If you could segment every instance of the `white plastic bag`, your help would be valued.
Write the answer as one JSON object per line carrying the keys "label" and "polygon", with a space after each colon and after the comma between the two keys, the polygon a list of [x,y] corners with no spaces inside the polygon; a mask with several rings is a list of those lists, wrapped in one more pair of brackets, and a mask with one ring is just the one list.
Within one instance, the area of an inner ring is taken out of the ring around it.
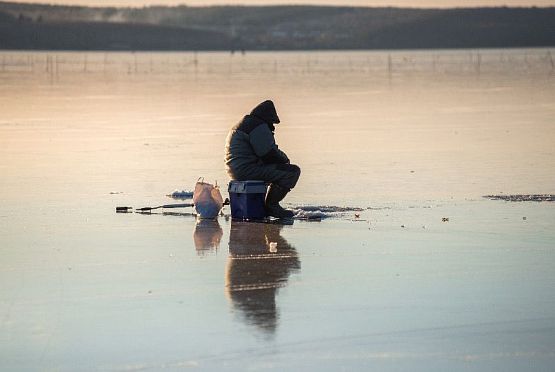
{"label": "white plastic bag", "polygon": [[199,180],[196,184],[193,196],[193,201],[195,208],[198,217],[205,219],[212,219],[217,217],[223,206],[223,199],[219,190],[217,183],[214,185],[207,183],[205,183],[203,178],[199,178]]}

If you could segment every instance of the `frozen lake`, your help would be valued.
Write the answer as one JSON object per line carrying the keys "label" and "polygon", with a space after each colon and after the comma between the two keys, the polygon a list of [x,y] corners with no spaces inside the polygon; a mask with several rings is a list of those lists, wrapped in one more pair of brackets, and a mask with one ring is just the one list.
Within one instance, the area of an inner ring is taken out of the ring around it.
{"label": "frozen lake", "polygon": [[[487,201],[483,194],[555,194],[555,75],[553,49],[452,51],[228,53],[126,53],[0,52],[0,283],[0,370],[149,370],[195,368],[214,370],[272,369],[277,370],[520,370],[549,371],[555,363],[555,203]],[[141,207],[172,203],[165,195],[177,189],[192,189],[199,176],[225,186],[228,180],[223,165],[223,146],[229,128],[263,99],[274,99],[282,122],[276,130],[277,143],[303,171],[298,186],[285,201],[290,206],[346,206],[364,208],[358,218],[350,211],[319,222],[297,221],[291,226],[236,223],[223,215],[215,222],[197,222],[188,209],[181,214],[115,214],[115,206]],[[269,252],[268,242],[277,243],[277,252]]]}

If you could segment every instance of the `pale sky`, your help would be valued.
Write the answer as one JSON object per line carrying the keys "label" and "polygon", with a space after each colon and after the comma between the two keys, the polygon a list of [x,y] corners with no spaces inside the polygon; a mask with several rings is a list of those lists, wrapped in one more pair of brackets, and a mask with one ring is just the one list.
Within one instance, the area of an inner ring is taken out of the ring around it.
{"label": "pale sky", "polygon": [[486,6],[555,6],[555,0],[348,0],[344,1],[340,0],[95,0],[10,0],[10,1],[30,3],[41,3],[75,5],[100,6],[127,6],[140,7],[146,5],[175,5],[184,4],[192,6],[225,5],[260,5],[293,4],[330,5],[363,6],[388,6],[411,7],[463,7]]}

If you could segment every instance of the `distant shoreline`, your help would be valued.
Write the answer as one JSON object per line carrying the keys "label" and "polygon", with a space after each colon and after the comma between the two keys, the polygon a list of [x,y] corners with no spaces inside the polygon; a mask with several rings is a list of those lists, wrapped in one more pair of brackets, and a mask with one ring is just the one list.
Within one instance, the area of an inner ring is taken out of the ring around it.
{"label": "distant shoreline", "polygon": [[504,47],[495,47],[491,48],[487,47],[465,48],[428,48],[414,49],[410,48],[388,49],[298,49],[246,50],[242,51],[223,49],[208,49],[204,50],[200,49],[180,50],[151,50],[147,49],[139,50],[115,49],[0,49],[0,53],[58,53],[122,53],[197,53],[215,53],[234,54],[241,55],[242,52],[247,53],[297,53],[338,53],[343,52],[347,53],[366,52],[384,53],[423,52],[463,52],[504,51],[502,50],[510,51],[523,50],[521,51],[555,50],[555,45],[551,46],[544,46],[522,47],[518,46]]}
{"label": "distant shoreline", "polygon": [[88,7],[0,2],[0,50],[130,51],[243,51],[360,50],[488,49],[493,48],[531,48],[555,46],[555,7],[418,8],[321,6],[309,5],[279,6],[275,5],[255,6],[153,6],[137,8],[127,7]]}
{"label": "distant shoreline", "polygon": [[80,9],[84,8],[97,9],[139,10],[158,9],[168,8],[166,9],[178,9],[182,8],[191,9],[216,8],[276,8],[280,7],[299,8],[345,8],[368,9],[387,9],[410,10],[461,10],[484,9],[550,9],[555,8],[555,5],[536,6],[514,5],[511,6],[503,5],[466,6],[444,7],[430,7],[408,6],[378,6],[323,4],[313,4],[300,2],[295,4],[259,4],[255,5],[235,4],[209,5],[187,5],[185,0],[182,4],[170,5],[141,5],[135,6],[131,5],[125,6],[80,5],[60,4],[56,4],[45,2],[26,2],[0,1],[0,6],[41,7],[51,7]]}

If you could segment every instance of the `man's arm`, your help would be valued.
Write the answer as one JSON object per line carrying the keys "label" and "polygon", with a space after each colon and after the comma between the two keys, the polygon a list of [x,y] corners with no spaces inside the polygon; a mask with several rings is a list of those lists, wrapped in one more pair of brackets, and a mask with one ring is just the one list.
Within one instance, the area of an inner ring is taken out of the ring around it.
{"label": "man's arm", "polygon": [[290,161],[286,154],[282,151],[277,148],[277,145],[275,149],[271,149],[267,154],[261,157],[262,161],[266,164],[286,164],[290,163]]}
{"label": "man's arm", "polygon": [[275,142],[273,134],[267,125],[260,125],[250,132],[249,136],[251,145],[256,155],[266,164],[285,164],[289,163],[289,160],[285,153],[279,149]]}

